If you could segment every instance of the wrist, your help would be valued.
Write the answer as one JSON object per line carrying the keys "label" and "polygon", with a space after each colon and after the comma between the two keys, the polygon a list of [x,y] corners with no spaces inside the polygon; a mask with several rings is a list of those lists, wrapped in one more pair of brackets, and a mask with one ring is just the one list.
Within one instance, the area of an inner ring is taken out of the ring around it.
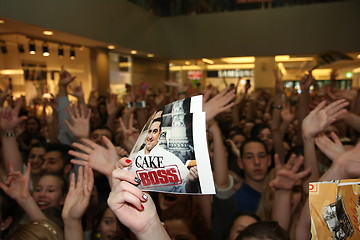
{"label": "wrist", "polygon": [[13,130],[3,130],[5,131],[0,131],[0,134],[4,137],[14,137],[16,136],[16,132]]}

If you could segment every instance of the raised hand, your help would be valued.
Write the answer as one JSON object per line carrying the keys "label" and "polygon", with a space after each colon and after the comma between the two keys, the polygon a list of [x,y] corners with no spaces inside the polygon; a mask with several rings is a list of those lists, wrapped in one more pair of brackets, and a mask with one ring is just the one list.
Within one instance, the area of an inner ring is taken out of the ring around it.
{"label": "raised hand", "polygon": [[19,111],[21,107],[22,101],[21,99],[17,101],[15,106],[14,109],[13,109],[9,107],[2,108],[0,111],[0,127],[3,132],[13,132],[17,126],[25,120],[28,118],[26,116],[18,117]]}
{"label": "raised hand", "polygon": [[312,75],[312,72],[311,72],[308,74],[304,75],[300,81],[300,87],[302,92],[305,91],[303,92],[308,92],[310,88],[310,86],[314,83],[314,79]]}
{"label": "raised hand", "polygon": [[67,110],[71,120],[71,124],[68,120],[65,119],[64,121],[68,128],[71,132],[76,138],[85,138],[89,137],[91,109],[88,110],[87,115],[84,108],[85,108],[83,104],[74,104],[72,110],[73,108],[73,113],[68,106]]}
{"label": "raised hand", "polygon": [[116,162],[119,158],[118,154],[116,149],[109,139],[102,135],[102,140],[105,144],[106,148],[100,145],[99,145],[88,139],[84,138],[80,139],[81,143],[73,142],[72,146],[82,151],[83,153],[70,150],[69,154],[77,158],[82,160],[74,160],[76,159],[71,160],[72,163],[84,166],[88,166],[97,171],[109,177],[111,176],[111,174],[115,167]]}
{"label": "raised hand", "polygon": [[114,116],[117,112],[119,108],[119,107],[117,99],[117,95],[115,94],[111,94],[107,100],[106,102],[106,106],[107,112],[109,116]]}
{"label": "raised hand", "polygon": [[336,179],[345,178],[356,178],[360,176],[360,143],[358,143],[354,148],[345,152],[338,157],[333,161],[333,163],[332,167],[336,167],[337,171]]}
{"label": "raised hand", "polygon": [[337,135],[333,132],[330,133],[331,140],[327,135],[323,134],[320,134],[315,137],[315,142],[318,147],[327,157],[333,161],[339,157],[342,154],[346,152],[346,150]]}
{"label": "raised hand", "polygon": [[160,221],[156,211],[155,205],[151,198],[148,194],[143,193],[140,189],[136,187],[139,183],[135,181],[135,175],[119,168],[116,168],[112,174],[112,189],[107,202],[109,206],[121,223],[122,223],[134,233],[139,240],[150,239],[161,239],[165,240],[170,239]]}
{"label": "raised hand", "polygon": [[282,78],[282,75],[281,70],[280,72],[278,68],[275,68],[273,71],[275,79],[275,91],[278,93],[282,93],[284,89]]}
{"label": "raised hand", "polygon": [[29,189],[30,170],[31,168],[30,163],[28,163],[26,173],[24,174],[18,171],[14,171],[14,170],[11,164],[9,164],[9,171],[7,180],[5,184],[1,182],[0,183],[0,188],[9,196],[14,199],[19,203],[25,201],[31,197]]}
{"label": "raised hand", "polygon": [[302,126],[302,131],[304,139],[310,139],[314,137],[321,132],[328,126],[334,122],[345,114],[347,110],[343,109],[349,104],[345,99],[341,99],[330,104],[326,106],[326,102],[322,101],[318,106],[307,115],[303,121]]}
{"label": "raised hand", "polygon": [[295,117],[295,113],[292,112],[289,104],[285,104],[284,107],[281,112],[281,117],[283,121],[288,123],[292,122]]}
{"label": "raised hand", "polygon": [[130,152],[135,144],[139,136],[139,131],[133,125],[133,119],[134,115],[132,114],[131,114],[129,119],[128,126],[126,126],[122,118],[120,116],[119,120],[121,129],[124,135],[124,140],[123,144],[126,149],[126,150]]}
{"label": "raised hand", "polygon": [[80,84],[73,87],[69,86],[71,91],[73,92],[69,93],[71,95],[75,97],[79,100],[80,99],[84,99],[84,92],[82,86],[82,82],[80,82]]}
{"label": "raised hand", "polygon": [[1,108],[4,104],[6,100],[6,99],[10,94],[10,81],[6,86],[4,90],[0,89],[0,106]]}
{"label": "raised hand", "polygon": [[73,221],[80,220],[84,214],[89,204],[90,199],[92,190],[94,185],[94,178],[93,174],[92,169],[87,166],[85,167],[80,167],[78,170],[78,177],[76,182],[75,178],[75,174],[72,172],[71,177],[68,194],[67,193],[62,212],[62,217],[64,220]]}
{"label": "raised hand", "polygon": [[276,153],[275,158],[275,163],[276,175],[274,179],[269,183],[269,186],[277,190],[281,189],[286,190],[290,190],[294,187],[297,180],[301,179],[310,174],[311,170],[310,168],[307,169],[303,171],[299,172],[298,171],[303,162],[303,157],[296,157],[296,155],[295,154],[291,155],[290,159],[288,161],[285,166],[282,166],[278,155]]}
{"label": "raised hand", "polygon": [[64,69],[64,67],[62,67],[60,73],[59,86],[61,87],[65,87],[76,78],[76,76],[72,76],[69,72]]}
{"label": "raised hand", "polygon": [[210,99],[208,98],[210,97],[208,93],[204,95],[203,100],[203,109],[205,113],[206,111],[206,120],[208,121],[212,119],[217,115],[220,113],[225,111],[231,108],[234,104],[235,103],[231,102],[235,97],[235,90],[232,90],[228,92],[227,88],[217,94],[217,95]]}

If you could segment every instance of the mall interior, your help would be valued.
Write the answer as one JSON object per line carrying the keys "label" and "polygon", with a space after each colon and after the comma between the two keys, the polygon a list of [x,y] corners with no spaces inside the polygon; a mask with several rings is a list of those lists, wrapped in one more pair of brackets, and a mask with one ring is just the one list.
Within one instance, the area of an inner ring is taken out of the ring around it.
{"label": "mall interior", "polygon": [[[154,1],[98,0],[57,1],[35,0],[27,1],[15,0],[0,0],[0,69],[1,89],[11,80],[14,96],[26,95],[28,103],[34,98],[50,93],[55,95],[59,70],[62,66],[77,77],[76,81],[82,83],[85,93],[89,93],[93,88],[98,88],[99,94],[106,95],[109,91],[120,95],[126,93],[125,84],[139,85],[144,82],[154,87],[169,79],[206,86],[210,84],[223,89],[226,84],[240,82],[239,89],[249,78],[253,89],[273,89],[274,83],[272,72],[275,67],[279,68],[286,83],[298,88],[298,81],[304,73],[317,66],[313,73],[316,80],[321,84],[329,80],[332,69],[337,69],[338,88],[354,88],[360,86],[360,26],[360,0],[328,1],[198,1],[182,1],[160,1],[155,5]],[[335,56],[329,62],[320,57],[330,53],[342,53],[339,59]]]}

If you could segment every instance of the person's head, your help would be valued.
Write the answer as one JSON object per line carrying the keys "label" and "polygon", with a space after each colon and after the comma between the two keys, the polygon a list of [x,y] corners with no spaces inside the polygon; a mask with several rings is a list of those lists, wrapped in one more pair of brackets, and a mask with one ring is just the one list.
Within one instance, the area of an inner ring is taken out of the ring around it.
{"label": "person's head", "polygon": [[290,240],[289,234],[283,229],[281,228],[277,222],[258,222],[250,225],[243,230],[236,239],[237,240]]}
{"label": "person's head", "polygon": [[229,137],[233,142],[238,149],[240,149],[241,145],[245,140],[246,138],[245,134],[240,131],[235,131],[231,133],[230,132]]}
{"label": "person's head", "polygon": [[52,207],[58,207],[63,205],[64,203],[67,191],[66,187],[67,187],[65,179],[61,176],[54,173],[44,173],[44,174],[39,180],[36,186],[32,195],[36,203],[40,209],[46,209]]}
{"label": "person's head", "polygon": [[35,117],[30,117],[26,119],[25,124],[25,131],[30,134],[35,134],[39,132],[41,128],[40,120]]}
{"label": "person's head", "polygon": [[95,129],[94,129],[90,135],[90,140],[91,140],[100,145],[104,145],[101,139],[103,137],[101,136],[106,136],[111,142],[113,135],[111,131],[108,127],[104,126],[100,126]]}
{"label": "person's head", "polygon": [[265,142],[269,151],[272,151],[273,147],[273,143],[272,134],[271,130],[269,126],[265,124],[256,124],[252,129],[252,130],[251,134],[253,138],[258,138]]}
{"label": "person's head", "polygon": [[130,233],[128,229],[123,225],[119,222],[117,218],[110,208],[106,204],[102,204],[98,209],[96,216],[93,223],[93,230],[91,235],[91,239],[94,240],[96,239],[101,240],[111,240],[115,239],[120,240],[125,240],[129,239]]}
{"label": "person's head", "polygon": [[158,203],[160,210],[161,211],[165,211],[170,207],[175,205],[178,204],[182,205],[185,201],[189,201],[189,195],[172,194],[164,193],[158,193]]}
{"label": "person's head", "polygon": [[0,239],[4,239],[7,235],[17,224],[20,221],[21,217],[21,212],[19,207],[16,201],[8,196],[1,188],[0,190]]}
{"label": "person's head", "polygon": [[229,240],[236,240],[237,237],[241,231],[242,231],[248,226],[254,223],[259,222],[261,221],[260,217],[253,213],[240,213],[236,215],[236,216],[233,220],[230,228],[229,235]]}
{"label": "person's head", "polygon": [[27,162],[30,162],[31,166],[31,174],[36,175],[40,174],[43,170],[42,171],[43,160],[44,162],[44,157],[46,150],[46,143],[44,142],[41,142],[31,145],[27,158]]}
{"label": "person's head", "polygon": [[72,149],[68,146],[63,144],[49,144],[47,147],[46,152],[44,156],[44,161],[41,168],[45,172],[52,172],[56,173],[61,174],[65,177],[67,177],[67,175],[70,171],[72,166],[70,162],[71,158],[71,157],[68,153],[68,151]]}
{"label": "person's head", "polygon": [[145,153],[147,154],[157,145],[161,132],[161,118],[155,118],[152,122],[148,130],[147,137],[146,135],[146,140]]}
{"label": "person's head", "polygon": [[197,196],[193,196],[187,201],[183,201],[168,207],[161,215],[161,219],[164,223],[167,231],[171,239],[178,240],[203,240],[210,239],[209,233],[209,229],[207,225],[203,214],[200,207],[192,201],[192,198]]}
{"label": "person's head", "polygon": [[265,179],[268,169],[271,164],[271,158],[267,150],[265,143],[258,139],[254,138],[251,138],[244,141],[241,146],[240,150],[241,156],[238,160],[238,164],[239,168],[243,170],[245,179],[246,181],[261,182]]}
{"label": "person's head", "polygon": [[49,220],[33,220],[23,224],[19,225],[8,237],[8,239],[15,240],[21,239],[32,240],[62,240],[64,239],[62,229],[56,224]]}

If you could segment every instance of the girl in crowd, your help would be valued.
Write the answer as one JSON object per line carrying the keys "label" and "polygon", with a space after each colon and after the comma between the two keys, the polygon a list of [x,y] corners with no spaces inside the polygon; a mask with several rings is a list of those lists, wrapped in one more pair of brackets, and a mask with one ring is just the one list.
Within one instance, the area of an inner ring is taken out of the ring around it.
{"label": "girl in crowd", "polygon": [[104,203],[98,209],[94,222],[92,229],[91,236],[86,239],[95,240],[130,240],[130,234],[129,230],[125,227],[119,221],[108,205]]}

